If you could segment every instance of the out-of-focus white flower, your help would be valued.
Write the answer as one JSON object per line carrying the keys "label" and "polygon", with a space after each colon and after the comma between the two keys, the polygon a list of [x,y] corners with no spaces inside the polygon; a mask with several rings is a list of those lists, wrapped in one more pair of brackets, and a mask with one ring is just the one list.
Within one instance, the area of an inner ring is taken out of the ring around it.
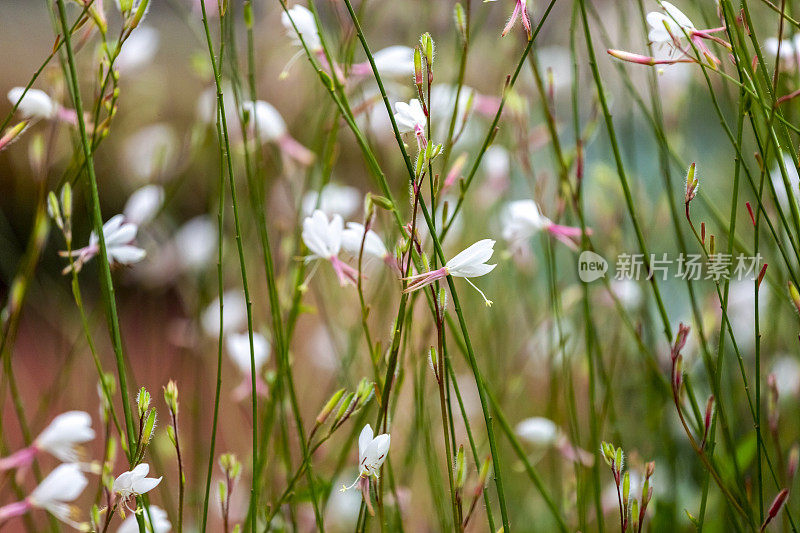
{"label": "out-of-focus white flower", "polygon": [[[249,332],[228,334],[226,340],[226,346],[229,355],[244,377],[241,383],[234,392],[234,397],[238,400],[244,399],[250,392],[252,387],[251,374],[251,358]],[[260,374],[270,355],[270,343],[263,335],[253,332],[253,357],[255,362],[256,392],[260,395],[265,395],[267,391],[267,386]]]}
{"label": "out-of-focus white flower", "polygon": [[[223,324],[222,331],[226,334],[241,330],[246,324],[247,317],[246,304],[244,296],[241,290],[232,289],[223,293],[222,297],[223,313]],[[202,314],[201,319],[202,328],[207,335],[211,337],[218,337],[220,332],[220,305],[219,298],[218,298],[206,308]]]}
{"label": "out-of-focus white flower", "polygon": [[242,112],[247,114],[250,123],[255,125],[262,142],[273,142],[277,141],[287,133],[286,123],[276,108],[270,104],[261,100],[254,101],[256,102],[248,101],[242,103]]}
{"label": "out-of-focus white flower", "polygon": [[302,46],[300,35],[311,52],[316,52],[322,49],[321,41],[319,35],[316,22],[312,12],[302,5],[297,5],[281,14],[281,21],[285,29],[290,35],[292,39],[292,43],[297,46]]}
{"label": "out-of-focus white flower", "polygon": [[37,448],[48,452],[63,462],[76,462],[81,459],[79,446],[94,439],[95,433],[91,426],[92,422],[90,415],[83,411],[69,411],[56,416],[51,422],[37,437],[33,444]]}
{"label": "out-of-focus white flower", "polygon": [[22,449],[5,458],[0,459],[0,471],[16,468],[24,468],[31,464],[37,452],[44,451],[64,462],[78,462],[82,457],[82,450],[80,445],[90,441],[95,437],[95,433],[91,426],[91,418],[88,413],[81,411],[69,411],[56,416],[34,441],[31,446]]}
{"label": "out-of-focus white flower", "polygon": [[343,231],[342,238],[342,247],[349,253],[357,257],[361,251],[362,239],[364,244],[363,249],[364,256],[369,256],[383,260],[389,255],[383,241],[377,233],[370,229],[365,233],[365,229],[362,224],[353,222],[347,222],[347,228]]}
{"label": "out-of-focus white flower", "polygon": [[775,190],[775,194],[779,204],[784,211],[790,210],[789,198],[792,197],[796,202],[800,183],[800,176],[797,168],[794,164],[791,156],[787,153],[783,153],[782,158],[791,191],[791,195],[788,193],[783,181],[782,173],[779,165],[776,161],[771,168],[770,173],[770,179],[772,180]]}
{"label": "out-of-focus white flower", "polygon": [[387,457],[391,441],[390,434],[382,434],[375,437],[371,425],[367,424],[362,430],[359,437],[359,476],[351,486],[347,487],[342,487],[341,491],[345,491],[358,485],[371,514],[373,513],[369,495],[369,481],[370,477],[378,478],[380,469]]}
{"label": "out-of-focus white flower", "polygon": [[581,228],[559,225],[554,223],[542,214],[534,200],[516,200],[508,203],[502,213],[503,238],[514,246],[519,247],[525,246],[528,239],[540,231],[544,230],[574,249],[576,246],[572,239],[578,239],[582,233]]}
{"label": "out-of-focus white flower", "polygon": [[[148,532],[151,531],[149,527],[152,523],[152,533],[167,533],[172,530],[172,526],[165,511],[159,507],[151,504],[144,513],[145,521],[148,526]],[[139,528],[135,515],[130,515],[123,521],[117,531],[117,533],[139,533]]]}
{"label": "out-of-focus white flower", "polygon": [[356,282],[357,271],[339,259],[338,255],[341,249],[343,229],[343,219],[338,215],[334,215],[329,221],[325,213],[317,209],[311,216],[305,218],[303,222],[302,239],[312,254],[308,259],[322,259],[330,262],[342,286]]}
{"label": "out-of-focus white flower", "polygon": [[[108,261],[113,264],[130,265],[141,261],[146,255],[146,251],[132,244],[139,229],[135,223],[125,222],[125,217],[120,214],[113,217],[104,224],[103,231]],[[74,258],[74,267],[78,272],[85,263],[100,252],[98,235],[93,231],[90,236],[89,243],[86,247],[75,250],[71,254]],[[68,266],[64,272],[70,272],[72,267]],[[65,251],[61,255],[68,255]]]}
{"label": "out-of-focus white flower", "polygon": [[559,429],[557,425],[549,419],[542,417],[533,417],[521,421],[516,426],[515,431],[518,436],[527,442],[534,445],[542,447],[547,447],[555,444],[559,436]]}
{"label": "out-of-focus white flower", "polygon": [[327,527],[328,523],[336,531],[350,531],[354,529],[360,511],[361,497],[357,492],[351,491],[341,491],[338,487],[343,486],[347,478],[339,477],[331,484],[334,488],[328,498],[325,508],[325,522]]}
{"label": "out-of-focus white flower", "polygon": [[142,128],[127,138],[123,148],[124,157],[128,170],[134,178],[142,182],[148,182],[157,181],[174,166],[177,155],[177,137],[173,129],[168,124],[153,124]]}
{"label": "out-of-focus white flower", "polygon": [[795,357],[788,355],[783,355],[775,359],[771,367],[771,373],[775,378],[775,383],[778,393],[778,397],[780,401],[794,401],[800,391],[800,364]]}
{"label": "out-of-focus white flower", "polygon": [[506,181],[510,170],[510,156],[507,149],[499,145],[492,145],[485,152],[481,163],[481,167],[486,173],[489,180],[493,182]]}
{"label": "out-of-focus white flower", "polygon": [[800,38],[800,34],[797,34],[794,39],[784,39],[780,41],[777,38],[771,37],[764,39],[764,50],[770,57],[774,58],[780,55],[779,59],[784,66],[789,66],[796,56],[795,41]]}
{"label": "out-of-focus white flower", "polygon": [[250,101],[242,103],[242,114],[247,117],[247,121],[254,126],[260,142],[274,142],[278,144],[282,152],[303,165],[309,165],[314,160],[314,154],[289,135],[286,124],[278,110],[274,106],[264,101],[258,100],[254,102]]}
{"label": "out-of-focus white flower", "polygon": [[[373,54],[374,61],[379,73],[383,76],[413,76],[415,71],[414,62],[414,49],[409,47],[400,45],[396,45],[379,50]],[[364,62],[352,66],[351,70],[352,74],[359,76],[368,75],[373,71],[369,62]]]}
{"label": "out-of-focus white flower", "polygon": [[129,198],[125,206],[123,213],[125,220],[134,224],[142,225],[152,220],[162,207],[165,195],[163,187],[156,185],[146,185],[136,190]]}
{"label": "out-of-focus white flower", "polygon": [[207,265],[217,250],[217,227],[208,216],[202,215],[190,220],[180,227],[173,238],[173,243],[177,254],[177,258],[184,270],[195,271],[199,270]]}
{"label": "out-of-focus white flower", "polygon": [[120,53],[115,60],[114,65],[120,72],[129,74],[146,65],[152,60],[159,46],[160,36],[157,30],[149,26],[143,26],[139,25],[124,42]]}
{"label": "out-of-focus white flower", "polygon": [[122,473],[114,480],[112,488],[113,492],[119,495],[122,504],[127,505],[131,499],[148,492],[155,488],[161,481],[163,477],[153,478],[147,477],[150,468],[148,463],[141,463],[132,470]]}
{"label": "out-of-focus white flower", "polygon": [[396,112],[394,116],[399,129],[401,133],[414,132],[416,136],[424,136],[424,133],[427,120],[421,104],[418,99],[413,99],[408,102],[395,102],[395,108]]}
{"label": "out-of-focus white flower", "polygon": [[[25,500],[0,508],[0,522],[4,522],[8,518],[22,514],[31,508],[45,509],[59,520],[81,531],[89,531],[90,529],[87,523],[79,522],[79,509],[71,504],[83,491],[89,482],[78,465],[73,463],[66,463],[58,466],[37,486]],[[16,513],[9,513],[3,511],[17,505]]]}
{"label": "out-of-focus white flower", "polygon": [[8,99],[12,105],[20,101],[17,109],[25,118],[46,119],[51,119],[56,117],[59,107],[45,92],[38,89],[29,88],[26,94],[24,87],[14,87],[8,93]]}
{"label": "out-of-focus white flower", "polygon": [[481,294],[487,306],[491,306],[493,302],[487,298],[483,292],[468,279],[482,276],[490,272],[495,268],[496,264],[486,264],[493,254],[493,248],[496,241],[489,239],[484,239],[475,243],[452,258],[442,268],[408,277],[403,279],[409,282],[404,292],[415,291],[449,275],[455,277],[462,277]]}
{"label": "out-of-focus white flower", "polygon": [[696,29],[692,21],[679,9],[669,2],[664,1],[660,3],[665,13],[659,12],[649,12],[646,17],[647,22],[651,28],[647,38],[654,43],[662,43],[673,44],[674,39],[685,39],[685,34],[691,36]]}
{"label": "out-of-focus white flower", "polygon": [[610,285],[611,290],[619,300],[623,307],[629,310],[637,308],[641,305],[643,297],[641,288],[635,280],[629,280],[613,280]]}
{"label": "out-of-focus white flower", "polygon": [[303,212],[306,216],[310,215],[316,210],[320,210],[329,216],[335,215],[339,215],[343,218],[349,218],[361,205],[361,192],[356,188],[331,182],[324,186],[320,192],[314,191],[309,191],[303,196],[302,205]]}
{"label": "out-of-focus white flower", "polygon": [[[199,95],[196,106],[197,119],[206,124],[211,125],[216,124],[217,114],[217,100],[216,87],[208,87]],[[223,103],[225,107],[226,117],[235,117],[236,103],[232,88],[229,83],[223,83]]]}

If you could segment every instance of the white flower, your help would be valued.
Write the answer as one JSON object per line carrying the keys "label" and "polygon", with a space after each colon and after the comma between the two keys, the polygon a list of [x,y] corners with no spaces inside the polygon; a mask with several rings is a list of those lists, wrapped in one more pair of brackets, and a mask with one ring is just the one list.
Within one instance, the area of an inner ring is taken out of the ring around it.
{"label": "white flower", "polygon": [[48,511],[61,521],[83,531],[88,531],[85,525],[77,522],[78,509],[68,503],[75,500],[83,491],[89,482],[76,463],[60,464],[34,489],[27,499],[31,506]]}
{"label": "white flower", "polygon": [[[206,124],[212,125],[216,123],[217,115],[217,98],[216,87],[212,86],[207,88],[199,95],[196,106],[196,111],[198,119]],[[231,113],[238,107],[230,83],[224,82],[222,87],[223,91],[223,103],[225,107],[226,117],[233,117],[235,120],[235,113]]]}
{"label": "white flower", "polygon": [[156,215],[163,205],[165,193],[163,187],[156,185],[146,185],[136,190],[129,198],[125,206],[123,213],[126,220],[134,224],[141,225],[147,223]]}
{"label": "white flower", "polygon": [[151,27],[139,25],[124,42],[121,50],[113,65],[121,72],[130,73],[147,64],[151,61],[157,51],[160,39],[158,31]]}
{"label": "white flower", "polygon": [[518,436],[527,442],[542,447],[547,447],[556,443],[559,436],[559,430],[557,425],[552,421],[546,418],[540,417],[533,417],[524,420],[518,423],[515,430]]}
{"label": "white flower", "polygon": [[[137,224],[125,222],[125,217],[120,214],[114,216],[103,225],[103,233],[106,247],[108,263],[128,265],[140,262],[146,255],[146,251],[132,244],[138,231]],[[98,235],[93,231],[90,236],[89,242],[86,247],[72,251],[71,255],[75,258],[74,263],[75,270],[79,271],[85,263],[100,252]],[[69,265],[63,270],[66,274],[71,271],[73,265]],[[68,256],[67,252],[62,252],[61,256]]]}
{"label": "white flower", "polygon": [[[229,334],[226,338],[226,346],[229,355],[241,372],[243,374],[249,377],[251,372],[250,342],[248,332],[238,334]],[[269,359],[270,344],[264,336],[258,333],[253,333],[253,349],[256,373],[259,373],[264,365]]]}
{"label": "white flower", "polygon": [[112,486],[113,492],[117,493],[123,502],[127,504],[130,499],[148,492],[156,487],[161,481],[163,477],[155,478],[150,478],[146,477],[150,468],[148,463],[141,463],[132,470],[124,472],[115,479]]}
{"label": "white flower", "polygon": [[507,242],[518,243],[526,240],[552,223],[548,218],[542,215],[536,202],[532,200],[518,200],[507,203],[502,215],[503,233],[503,237]]}
{"label": "white flower", "polygon": [[343,219],[338,215],[334,215],[329,222],[327,215],[320,210],[316,210],[312,215],[304,219],[303,224],[302,237],[305,244],[312,253],[306,260],[322,259],[330,262],[342,287],[349,283],[356,283],[358,273],[354,268],[340,260],[338,256],[342,244],[343,226]]}
{"label": "white flower", "polygon": [[[281,14],[281,21],[284,27],[292,36],[292,43],[298,46],[302,46],[300,35],[302,37],[310,51],[315,52],[322,49],[321,43],[315,19],[312,12],[305,7],[297,4],[296,6]],[[297,29],[295,32],[295,25]]]}
{"label": "white flower", "polygon": [[[366,485],[368,491],[368,478],[373,477],[378,478],[380,469],[387,457],[391,439],[390,434],[382,434],[375,437],[372,429],[370,425],[366,424],[360,434],[358,442],[359,450],[359,475],[355,482],[349,487],[342,487],[342,491],[348,490],[357,484],[360,484],[363,492]],[[367,491],[365,498],[369,495]]]}
{"label": "white flower", "polygon": [[[222,296],[223,311],[223,325],[222,329],[223,333],[228,333],[241,330],[246,323],[247,318],[246,303],[243,293],[239,290],[232,289],[224,292]],[[204,331],[209,337],[218,337],[220,332],[220,307],[219,298],[218,298],[206,308],[202,314],[201,319],[201,324]]]}
{"label": "white flower", "polygon": [[571,87],[573,78],[572,63],[572,57],[569,49],[562,46],[555,45],[553,46],[545,46],[538,48],[536,55],[540,70],[544,76],[547,76],[548,71],[552,73],[552,78],[553,88],[557,91]]}
{"label": "white flower", "polygon": [[389,434],[382,434],[374,437],[372,427],[368,424],[363,428],[358,440],[359,448],[359,476],[364,477],[373,476],[377,478],[380,469],[387,457],[391,439]]}
{"label": "white flower", "polygon": [[43,91],[31,88],[25,93],[24,87],[14,87],[8,93],[8,99],[12,105],[15,104],[22,98],[17,109],[25,118],[48,119],[54,118],[58,112],[59,106]]}
{"label": "white flower", "polygon": [[208,216],[202,215],[190,220],[180,227],[173,238],[173,242],[179,261],[184,269],[191,271],[196,271],[206,266],[218,249],[217,242],[217,227]]}
{"label": "white flower", "polygon": [[484,239],[475,243],[452,258],[443,267],[436,270],[422,273],[403,279],[409,282],[404,292],[416,291],[449,275],[455,277],[462,277],[476,290],[481,294],[487,307],[491,306],[493,302],[487,298],[483,292],[468,279],[482,276],[490,272],[495,268],[496,264],[486,264],[493,254],[493,248],[496,241],[489,239]]}
{"label": "white flower", "polygon": [[365,237],[365,229],[362,224],[353,222],[347,222],[347,229],[343,230],[342,239],[342,247],[349,253],[357,257],[361,251],[362,239],[364,242],[364,247],[363,252],[365,256],[371,256],[379,259],[383,259],[389,254],[382,240],[378,234],[371,230],[367,231]]}
{"label": "white flower", "polygon": [[489,179],[495,183],[505,180],[509,174],[510,166],[510,156],[507,149],[499,145],[492,145],[486,151],[481,162],[481,167],[486,173]]}
{"label": "white flower", "polygon": [[414,62],[414,50],[406,46],[396,45],[379,50],[372,55],[376,66],[380,74],[388,76],[413,76],[415,71]]}
{"label": "white flower", "polygon": [[140,129],[126,139],[123,149],[127,170],[131,176],[140,182],[146,182],[155,181],[174,167],[178,151],[178,142],[177,137],[172,127],[166,124],[153,124]]}
{"label": "white flower", "polygon": [[[152,532],[153,533],[167,533],[171,531],[172,527],[167,515],[166,511],[155,505],[150,505],[147,512],[144,513],[145,521],[149,527],[152,520]],[[139,528],[135,515],[130,515],[123,521],[117,531],[117,533],[139,533]],[[148,532],[151,531],[148,526]]]}
{"label": "white flower", "polygon": [[95,433],[91,426],[92,422],[90,415],[83,411],[68,411],[55,417],[47,427],[39,434],[34,443],[35,448],[46,451],[63,462],[76,462],[80,460],[80,451],[78,445],[91,441],[95,437]]}
{"label": "white flower", "polygon": [[409,103],[401,102],[394,103],[396,112],[394,116],[399,129],[401,133],[412,132],[419,134],[424,131],[427,121],[426,117],[421,104],[418,99],[412,99]]}
{"label": "white flower", "polygon": [[684,32],[690,36],[696,28],[690,19],[682,12],[670,2],[665,1],[661,3],[663,8],[666,13],[656,12],[651,12],[647,14],[646,19],[651,28],[647,38],[654,43],[673,43],[675,39],[685,39]]}
{"label": "white flower", "polygon": [[770,372],[775,378],[775,385],[778,391],[778,398],[782,401],[793,401],[800,391],[800,364],[795,357],[785,354],[774,360]]}
{"label": "white flower", "polygon": [[[136,263],[144,259],[146,252],[142,249],[136,247],[131,244],[135,238],[138,231],[138,226],[133,223],[126,223],[123,215],[116,215],[104,224],[103,229],[103,233],[109,262],[127,265]],[[99,240],[95,232],[91,233],[89,243],[89,247],[99,247]]]}
{"label": "white flower", "polygon": [[781,169],[777,162],[772,165],[770,172],[770,177],[773,183],[777,200],[783,210],[790,210],[789,198],[797,199],[798,187],[800,187],[800,176],[796,167],[791,157],[788,153],[783,153],[782,157],[791,191],[791,196],[787,191],[784,185]]}
{"label": "white flower", "polygon": [[319,209],[329,216],[337,214],[344,218],[351,216],[361,206],[361,192],[356,188],[330,182],[322,188],[321,193],[314,191],[307,192],[303,197],[302,203],[303,213],[307,216],[312,214],[315,210]]}
{"label": "white flower", "polygon": [[[794,40],[790,39],[784,39],[780,41],[776,38],[771,37],[764,39],[764,49],[766,53],[772,57],[776,57],[780,53],[780,61],[791,61],[794,57],[795,51]],[[780,52],[779,50],[779,42],[780,43]]]}
{"label": "white flower", "polygon": [[484,264],[490,259],[493,254],[493,248],[496,241],[489,239],[484,239],[475,243],[449,260],[444,267],[450,276],[469,278],[482,276],[492,271],[496,266],[496,264]]}
{"label": "white flower", "polygon": [[338,256],[341,247],[343,228],[343,221],[341,216],[335,215],[329,220],[325,213],[318,209],[310,216],[304,219],[303,223],[302,238],[308,248],[312,253],[314,258],[328,259]]}
{"label": "white flower", "polygon": [[273,142],[279,140],[287,134],[287,127],[284,120],[276,108],[265,101],[258,100],[254,102],[250,101],[242,102],[242,111],[250,116],[248,118],[250,124],[254,124],[257,129],[259,137],[262,142]]}

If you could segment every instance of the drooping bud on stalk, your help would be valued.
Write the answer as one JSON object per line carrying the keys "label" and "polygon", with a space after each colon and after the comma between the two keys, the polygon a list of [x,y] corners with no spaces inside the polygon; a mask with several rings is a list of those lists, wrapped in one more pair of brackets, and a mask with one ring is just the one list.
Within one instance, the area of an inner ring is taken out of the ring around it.
{"label": "drooping bud on stalk", "polygon": [[28,124],[28,121],[23,121],[8,129],[3,135],[0,139],[0,152],[11,143],[24,131]]}
{"label": "drooping bud on stalk", "polygon": [[800,312],[800,293],[793,283],[790,281],[788,281],[789,294],[792,301],[796,309]]}
{"label": "drooping bud on stalk", "polygon": [[347,390],[343,388],[335,392],[319,413],[316,418],[316,423],[321,426],[327,419],[333,411],[336,406],[339,402],[346,391]]}
{"label": "drooping bud on stalk", "polygon": [[784,488],[778,494],[773,501],[770,507],[767,515],[760,529],[761,532],[765,531],[767,526],[778,514],[785,503],[788,497],[789,492],[788,489]]}
{"label": "drooping bud on stalk", "polygon": [[51,191],[48,195],[47,200],[47,208],[49,216],[53,219],[59,229],[63,231],[64,225],[63,220],[61,214],[61,210],[54,192]]}
{"label": "drooping bud on stalk", "polygon": [[467,31],[466,18],[463,6],[457,2],[454,7],[454,16],[457,30],[462,43],[464,45],[467,41]]}
{"label": "drooping bud on stalk", "polygon": [[480,469],[478,479],[478,483],[476,487],[475,494],[476,497],[480,495],[483,491],[485,487],[492,465],[491,456],[487,456],[483,462]]}
{"label": "drooping bud on stalk", "polygon": [[692,162],[688,170],[686,178],[685,201],[688,210],[688,204],[695,198],[697,191],[699,187],[699,180],[696,176],[696,163]]}

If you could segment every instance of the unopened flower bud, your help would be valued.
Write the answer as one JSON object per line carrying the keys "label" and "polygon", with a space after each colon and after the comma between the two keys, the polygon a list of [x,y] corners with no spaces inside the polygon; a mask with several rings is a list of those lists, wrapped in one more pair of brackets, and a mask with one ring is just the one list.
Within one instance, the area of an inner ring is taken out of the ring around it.
{"label": "unopened flower bud", "polygon": [[339,402],[346,391],[347,390],[343,388],[334,393],[319,413],[316,418],[316,423],[319,425],[323,424],[331,414],[333,410]]}
{"label": "unopened flower bud", "polygon": [[687,173],[686,179],[685,202],[687,204],[695,198],[697,191],[699,187],[699,180],[696,176],[696,163],[692,162],[690,166]]}
{"label": "unopened flower bud", "polygon": [[174,380],[170,380],[167,385],[164,389],[164,398],[165,402],[172,413],[173,412],[176,416],[178,413],[178,389],[176,384]]}
{"label": "unopened flower bud", "polygon": [[465,483],[467,471],[466,460],[463,445],[460,445],[456,456],[455,475],[455,487],[456,491],[460,491],[463,487]]}
{"label": "unopened flower bud", "polygon": [[151,396],[149,392],[142,386],[137,396],[137,406],[140,419],[144,417],[148,410],[151,402]]}
{"label": "unopened flower bud", "polygon": [[466,43],[467,37],[467,29],[465,12],[463,7],[460,3],[456,3],[454,7],[454,15],[456,27],[458,31],[459,36],[463,42],[461,43]]}
{"label": "unopened flower bud", "polygon": [[414,50],[414,58],[415,80],[415,84],[419,87],[421,87],[423,83],[423,73],[421,59],[421,55],[420,51],[417,46]]}
{"label": "unopened flower bud", "polygon": [[6,132],[0,138],[0,151],[2,150],[15,140],[17,139],[20,134],[24,131],[28,124],[28,121],[23,121],[6,130]]}
{"label": "unopened flower bud", "polygon": [[766,517],[760,529],[763,532],[768,524],[775,518],[780,511],[786,501],[789,493],[787,488],[785,488],[780,491],[771,504]]}

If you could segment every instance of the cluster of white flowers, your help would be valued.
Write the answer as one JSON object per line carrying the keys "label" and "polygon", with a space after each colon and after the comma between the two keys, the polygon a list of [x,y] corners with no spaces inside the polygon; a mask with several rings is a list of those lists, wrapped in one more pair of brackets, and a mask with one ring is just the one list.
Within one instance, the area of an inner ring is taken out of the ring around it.
{"label": "cluster of white flowers", "polygon": [[[80,511],[72,504],[80,495],[89,483],[83,469],[92,470],[91,466],[84,462],[86,458],[82,446],[95,438],[90,414],[82,411],[69,411],[56,416],[51,422],[36,438],[30,446],[0,460],[0,471],[14,469],[21,471],[30,466],[38,452],[46,452],[63,462],[47,475],[23,500],[0,507],[0,525],[33,509],[41,509],[50,513],[59,520],[81,531],[90,531],[89,523],[80,520]],[[130,499],[151,490],[160,483],[161,478],[146,478],[150,466],[142,462],[131,471],[123,473],[114,481],[112,489],[119,496],[121,504],[128,505]],[[165,517],[159,523],[163,526]]]}

